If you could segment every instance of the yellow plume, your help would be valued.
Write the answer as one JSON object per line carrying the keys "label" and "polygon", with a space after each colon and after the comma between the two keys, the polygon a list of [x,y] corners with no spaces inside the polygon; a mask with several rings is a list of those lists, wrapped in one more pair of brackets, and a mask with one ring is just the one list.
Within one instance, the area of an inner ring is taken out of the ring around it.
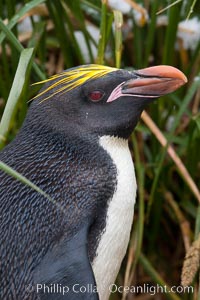
{"label": "yellow plume", "polygon": [[[75,88],[80,86],[89,80],[94,79],[96,79],[104,76],[109,73],[113,72],[117,70],[116,68],[109,67],[107,66],[91,64],[92,65],[87,65],[72,69],[53,76],[48,79],[34,84],[35,85],[52,81],[57,80],[56,82],[52,84],[33,98],[34,99],[44,95],[45,98],[40,102],[42,102],[50,98],[59,93],[62,94],[67,92]],[[55,88],[57,89],[51,95],[46,94],[50,91],[54,89]]]}

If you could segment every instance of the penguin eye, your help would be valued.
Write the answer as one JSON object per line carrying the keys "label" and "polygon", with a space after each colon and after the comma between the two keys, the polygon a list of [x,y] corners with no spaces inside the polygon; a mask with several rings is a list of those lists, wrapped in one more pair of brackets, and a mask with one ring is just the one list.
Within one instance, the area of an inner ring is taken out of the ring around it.
{"label": "penguin eye", "polygon": [[104,94],[102,91],[96,90],[94,91],[92,91],[89,95],[90,100],[94,102],[98,102],[99,101],[103,98]]}

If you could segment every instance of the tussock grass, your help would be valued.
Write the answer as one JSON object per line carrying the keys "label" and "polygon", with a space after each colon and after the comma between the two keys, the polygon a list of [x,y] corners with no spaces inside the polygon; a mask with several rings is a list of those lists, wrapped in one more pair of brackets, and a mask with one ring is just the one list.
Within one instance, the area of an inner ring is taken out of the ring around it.
{"label": "tussock grass", "polygon": [[[117,279],[117,285],[132,285],[136,286],[145,284],[167,286],[167,290],[172,286],[179,286],[181,281],[181,270],[186,252],[189,250],[182,274],[187,274],[186,282],[194,285],[194,293],[156,293],[153,297],[148,294],[115,293],[110,298],[114,300],[122,299],[179,299],[192,300],[197,299],[199,286],[198,267],[192,269],[190,279],[190,265],[188,258],[194,253],[198,260],[200,223],[200,162],[198,150],[200,145],[200,116],[199,112],[200,94],[200,41],[190,49],[186,49],[181,33],[188,34],[188,39],[195,33],[188,27],[184,27],[179,22],[199,16],[198,0],[176,1],[168,7],[168,1],[125,1],[132,6],[132,11],[123,16],[119,11],[113,11],[106,0],[47,1],[43,0],[23,1],[8,0],[0,3],[0,113],[2,117],[0,128],[0,142],[2,147],[14,138],[24,119],[27,108],[27,100],[33,97],[38,90],[37,86],[30,87],[30,83],[42,80],[69,67],[86,63],[97,63],[126,68],[142,68],[150,65],[169,64],[181,69],[189,79],[188,84],[173,94],[164,97],[150,106],[130,139],[130,145],[135,163],[138,186],[138,197],[129,248]],[[22,24],[25,20],[29,20],[30,28],[25,25],[25,31],[20,30],[19,24]],[[90,32],[92,28],[100,31],[99,39]],[[21,73],[24,78],[21,83],[16,85],[16,80]]]}

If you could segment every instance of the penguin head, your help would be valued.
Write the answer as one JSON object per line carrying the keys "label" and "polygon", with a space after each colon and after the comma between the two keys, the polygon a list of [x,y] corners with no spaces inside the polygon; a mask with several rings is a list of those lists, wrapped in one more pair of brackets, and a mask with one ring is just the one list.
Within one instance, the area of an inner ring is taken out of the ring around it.
{"label": "penguin head", "polygon": [[[98,136],[109,135],[128,138],[136,125],[141,114],[146,105],[155,99],[170,92],[174,91],[188,81],[183,73],[177,69],[169,66],[160,66],[152,67],[136,71],[131,71],[123,70],[97,65],[86,65],[67,70],[49,79],[33,102],[31,110],[35,114],[37,123],[43,122],[54,130],[72,134],[92,134]],[[37,115],[40,120],[37,121]]]}

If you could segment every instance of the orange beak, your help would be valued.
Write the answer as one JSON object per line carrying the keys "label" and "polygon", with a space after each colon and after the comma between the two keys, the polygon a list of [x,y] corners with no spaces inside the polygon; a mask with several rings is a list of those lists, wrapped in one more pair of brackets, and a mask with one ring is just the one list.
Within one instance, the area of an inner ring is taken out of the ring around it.
{"label": "orange beak", "polygon": [[179,70],[173,67],[164,65],[159,65],[161,66],[156,66],[134,71],[134,74],[138,77],[133,79],[129,80],[122,85],[122,91],[121,89],[122,94],[127,95],[134,95],[140,97],[150,98],[154,98],[162,96],[172,92],[176,90],[187,82],[186,76]]}

